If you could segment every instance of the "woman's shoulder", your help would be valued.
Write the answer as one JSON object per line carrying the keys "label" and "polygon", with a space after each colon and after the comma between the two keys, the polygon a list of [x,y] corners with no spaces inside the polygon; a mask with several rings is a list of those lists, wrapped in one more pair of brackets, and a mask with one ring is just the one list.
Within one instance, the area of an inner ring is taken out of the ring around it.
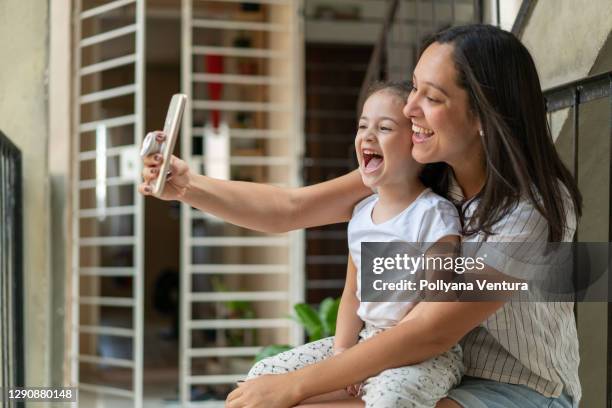
{"label": "woman's shoulder", "polygon": [[[529,197],[522,197],[515,202],[506,213],[493,227],[486,241],[509,242],[539,242],[548,240],[548,222],[545,217],[541,214],[534,202]],[[565,233],[562,241],[571,242],[573,238],[576,228],[576,216],[570,194],[564,186],[562,186],[564,205],[567,220]]]}

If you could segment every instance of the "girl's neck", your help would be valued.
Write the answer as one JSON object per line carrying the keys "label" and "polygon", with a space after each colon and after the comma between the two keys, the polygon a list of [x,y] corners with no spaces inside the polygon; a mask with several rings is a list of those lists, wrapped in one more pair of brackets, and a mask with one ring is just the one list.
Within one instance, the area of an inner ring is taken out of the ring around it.
{"label": "girl's neck", "polygon": [[378,224],[386,221],[394,217],[406,208],[421,194],[425,187],[421,182],[418,177],[399,183],[391,183],[378,187],[377,193],[379,197],[378,201],[375,206],[372,213],[372,219],[374,223]]}

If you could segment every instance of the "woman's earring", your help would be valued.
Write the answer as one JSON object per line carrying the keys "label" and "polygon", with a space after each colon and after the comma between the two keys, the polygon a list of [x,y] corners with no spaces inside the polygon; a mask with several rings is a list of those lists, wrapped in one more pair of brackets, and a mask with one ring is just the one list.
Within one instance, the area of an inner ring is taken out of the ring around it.
{"label": "woman's earring", "polygon": [[478,134],[479,134],[480,137],[484,137],[484,132],[483,130],[479,130]]}

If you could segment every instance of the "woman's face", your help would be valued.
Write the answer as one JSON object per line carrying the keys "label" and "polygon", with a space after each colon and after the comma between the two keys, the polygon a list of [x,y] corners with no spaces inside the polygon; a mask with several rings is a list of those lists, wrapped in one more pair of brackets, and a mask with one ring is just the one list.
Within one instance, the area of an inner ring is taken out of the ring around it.
{"label": "woman's face", "polygon": [[405,116],[411,119],[413,133],[412,140],[414,145],[412,152],[414,159],[421,163],[445,162],[455,168],[476,157],[482,157],[482,146],[479,135],[480,122],[470,110],[467,92],[458,85],[457,79],[458,75],[453,58],[453,45],[433,43],[424,52],[418,62],[413,74],[413,88],[403,112]]}

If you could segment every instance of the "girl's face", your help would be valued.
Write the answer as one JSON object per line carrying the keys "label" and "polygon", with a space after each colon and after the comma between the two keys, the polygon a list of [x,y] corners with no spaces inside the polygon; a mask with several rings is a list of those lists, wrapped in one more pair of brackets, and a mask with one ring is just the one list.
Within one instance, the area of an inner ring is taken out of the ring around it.
{"label": "girl's face", "polygon": [[404,115],[411,120],[413,133],[412,140],[414,144],[412,151],[413,158],[420,163],[446,162],[453,167],[460,166],[466,162],[484,154],[479,135],[480,122],[470,110],[467,92],[458,86],[457,79],[458,75],[453,58],[453,45],[433,43],[424,52],[418,62],[413,74],[413,87],[403,111]]}
{"label": "girl's face", "polygon": [[355,144],[360,171],[364,184],[371,188],[400,183],[412,180],[420,173],[421,166],[414,161],[411,154],[412,147],[411,134],[411,121],[401,113],[405,102],[391,91],[383,89],[371,95],[366,101],[363,107],[362,115],[359,120]]}

